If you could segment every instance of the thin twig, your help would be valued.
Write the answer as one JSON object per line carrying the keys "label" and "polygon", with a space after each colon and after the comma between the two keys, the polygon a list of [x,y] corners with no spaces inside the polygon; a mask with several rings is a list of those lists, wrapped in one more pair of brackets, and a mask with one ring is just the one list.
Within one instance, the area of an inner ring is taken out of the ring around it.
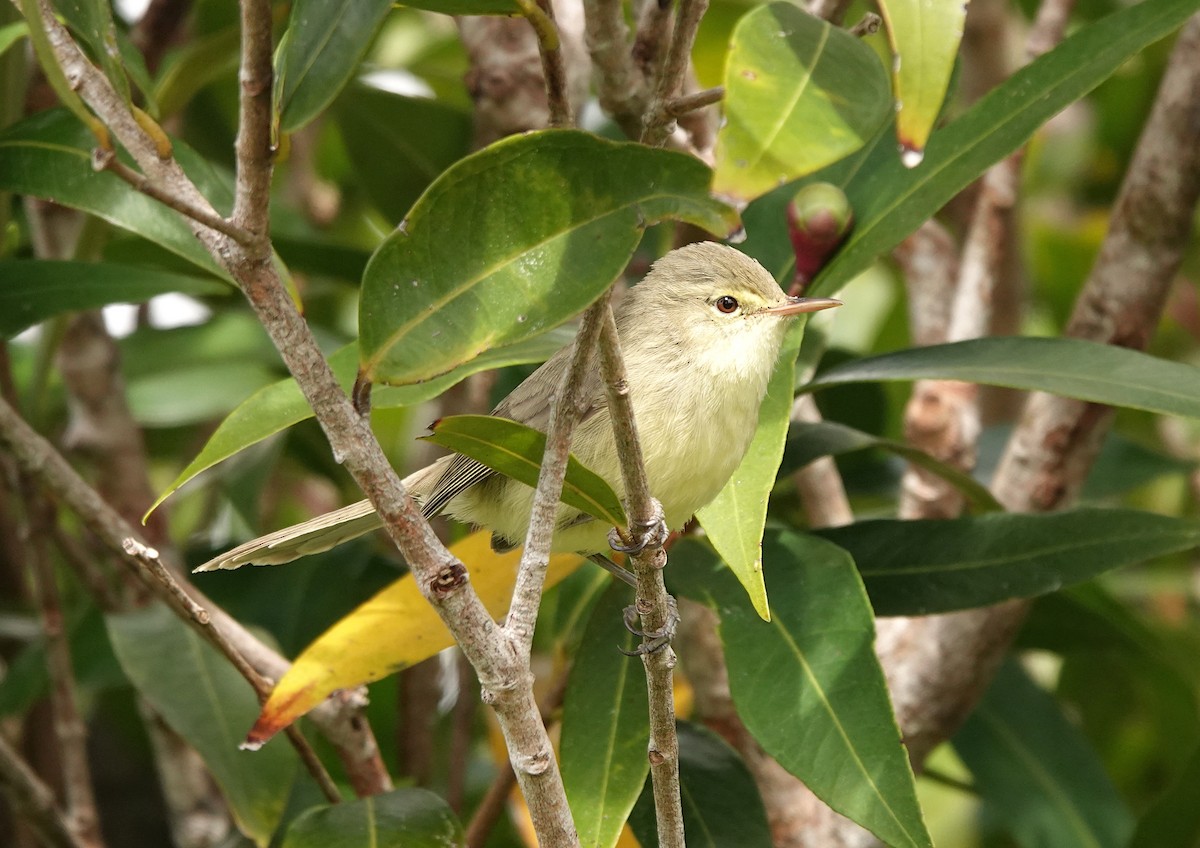
{"label": "thin twig", "polygon": [[107,171],[118,177],[138,191],[201,224],[228,236],[241,244],[248,245],[254,241],[254,236],[250,233],[214,212],[193,205],[170,191],[158,187],[147,177],[128,167],[118,159],[115,151],[97,147],[92,154],[92,168],[97,171]]}
{"label": "thin twig", "polygon": [[523,15],[529,22],[537,36],[549,111],[549,126],[554,127],[568,127],[574,124],[573,112],[568,97],[568,87],[561,40],[555,20],[552,0],[517,0]]}
{"label": "thin twig", "polygon": [[859,22],[849,29],[849,33],[854,36],[859,38],[876,33],[880,28],[882,24],[882,18],[878,15],[868,11]]}
{"label": "thin twig", "polygon": [[631,52],[630,35],[620,0],[583,0],[586,42],[595,72],[597,94],[600,105],[622,128],[631,139],[640,136],[646,89],[644,79],[635,68]]}
{"label": "thin twig", "polygon": [[835,25],[841,25],[847,10],[851,4],[851,0],[810,0],[806,8],[809,14],[827,21]]}
{"label": "thin twig", "polygon": [[673,118],[679,118],[691,112],[719,102],[723,99],[725,91],[723,86],[718,86],[678,97],[668,102],[665,107],[666,114]]}
{"label": "thin twig", "polygon": [[270,0],[241,0],[241,54],[239,66],[239,122],[235,145],[236,159],[235,201],[231,219],[240,227],[261,238],[258,250],[259,256],[269,256],[269,205],[274,153],[271,133],[272,111],[272,21]]}
{"label": "thin twig", "polygon": [[563,482],[570,453],[571,437],[580,414],[580,388],[592,362],[604,315],[609,309],[610,291],[606,293],[585,312],[575,339],[570,363],[558,385],[552,402],[546,447],[532,506],[529,526],[508,616],[504,628],[520,656],[528,657],[546,574]]}
{"label": "thin twig", "polygon": [[670,44],[654,86],[654,93],[645,117],[645,126],[641,141],[652,146],[661,146],[669,137],[674,121],[667,112],[667,104],[675,97],[682,87],[696,33],[708,5],[708,0],[681,0]]}
{"label": "thin twig", "polygon": [[[647,681],[650,719],[649,758],[660,848],[683,848],[684,837],[679,778],[679,757],[672,676],[677,657],[668,642],[660,648],[642,654]],[[661,508],[651,498],[617,329],[612,309],[605,309],[600,338],[601,367],[606,386],[616,446],[623,476],[631,538],[644,541],[648,531],[662,520]],[[637,579],[636,606],[644,633],[650,634],[663,633],[673,627],[677,615],[662,578],[667,558],[660,542],[647,547],[632,557],[633,569]]]}
{"label": "thin twig", "polygon": [[4,787],[14,813],[28,823],[49,848],[89,848],[88,844],[73,833],[55,802],[53,790],[42,781],[0,733],[0,786]]}

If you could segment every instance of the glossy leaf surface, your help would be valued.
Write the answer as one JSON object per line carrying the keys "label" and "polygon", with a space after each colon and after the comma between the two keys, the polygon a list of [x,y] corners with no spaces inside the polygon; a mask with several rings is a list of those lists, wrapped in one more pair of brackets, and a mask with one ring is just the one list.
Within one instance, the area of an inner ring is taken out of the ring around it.
{"label": "glossy leaf surface", "polygon": [[280,130],[286,133],[294,132],[308,123],[330,104],[357,68],[375,33],[392,6],[391,0],[294,0],[287,29],[276,57],[276,109],[280,116]]}
{"label": "glossy leaf surface", "polygon": [[988,605],[1019,597],[1031,597],[1094,577],[1104,571],[1200,546],[1200,523],[1128,509],[1082,509],[1051,514],[1016,514],[998,513],[948,520],[874,520],[818,531],[820,536],[847,550],[854,558],[878,615],[921,615]]}
{"label": "glossy leaf surface", "polygon": [[625,267],[646,225],[666,219],[684,220],[724,236],[737,226],[736,214],[707,194],[708,169],[692,157],[631,143],[610,142],[580,131],[550,130],[507,138],[453,165],[426,191],[397,231],[387,239],[373,257],[364,276],[359,315],[362,370],[372,382],[399,385],[425,380],[446,372],[490,348],[519,341],[565,321],[599,296]]}
{"label": "glossy leaf surface", "polygon": [[646,681],[642,665],[616,650],[633,651],[636,639],[623,624],[622,610],[634,601],[630,588],[614,581],[594,607],[573,662],[563,702],[562,727],[559,748],[564,785],[581,844],[603,848],[614,846],[648,775],[649,763],[646,754],[649,726]]}
{"label": "glossy leaf surface", "polygon": [[890,94],[886,73],[874,52],[848,32],[810,15],[791,3],[773,3],[752,9],[737,23],[725,71],[724,123],[718,133],[713,191],[742,204],[784,183],[813,172],[853,152],[871,138],[889,114]]}
{"label": "glossy leaf surface", "polygon": [[116,264],[42,260],[0,260],[0,335],[10,338],[31,326],[63,312],[96,308],[115,303],[140,303],[160,294],[171,292],[200,296],[230,294],[230,286],[219,281],[148,268]]}
{"label": "glossy leaf surface", "polygon": [[453,812],[445,802],[434,793],[421,788],[404,788],[339,804],[313,807],[306,810],[291,823],[282,842],[282,848],[361,848],[365,846],[403,846],[407,848],[443,848],[462,844],[462,828]]}
{"label": "glossy leaf surface", "polygon": [[885,20],[894,58],[892,75],[897,104],[896,132],[906,165],[914,166],[920,163],[924,148],[945,99],[952,75],[967,12],[967,3],[962,0],[881,0],[879,7]]}
{"label": "glossy leaf surface", "polygon": [[912,170],[903,165],[893,148],[894,135],[888,130],[879,135],[867,160],[826,179],[844,187],[856,214],[857,225],[847,242],[817,279],[809,293],[817,297],[839,287],[905,238],[992,165],[1021,146],[1050,118],[1093,89],[1143,48],[1170,33],[1200,6],[1199,0],[1143,0],[1078,29],[1053,50],[1022,68],[930,138],[921,167]]}
{"label": "glossy leaf surface", "polygon": [[768,753],[827,804],[894,846],[930,846],[909,766],[874,649],[874,616],[853,562],[844,551],[817,538],[794,533],[769,533],[764,540],[764,572],[774,611],[772,622],[763,622],[745,599],[745,593],[708,547],[690,540],[674,546],[672,584],[679,592],[716,608],[734,701],[747,728]]}
{"label": "glossy leaf surface", "polygon": [[1046,392],[1080,400],[1173,415],[1200,417],[1200,368],[1155,357],[1134,350],[1070,338],[996,337],[915,348],[844,363],[820,374],[803,389],[808,390],[851,382],[929,379],[946,379]]}
{"label": "glossy leaf surface", "polygon": [[298,760],[293,748],[276,744],[251,757],[238,749],[243,729],[251,723],[259,708],[252,688],[223,656],[201,639],[165,607],[157,605],[135,612],[107,616],[109,636],[121,666],[142,697],[146,698],[166,723],[202,755],[206,766],[218,784],[241,830],[260,846],[267,845],[284,812]]}

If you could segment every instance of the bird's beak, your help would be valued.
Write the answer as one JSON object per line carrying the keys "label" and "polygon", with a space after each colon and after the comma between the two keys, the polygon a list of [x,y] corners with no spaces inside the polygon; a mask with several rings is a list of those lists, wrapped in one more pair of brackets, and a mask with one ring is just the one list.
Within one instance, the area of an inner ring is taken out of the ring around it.
{"label": "bird's beak", "polygon": [[785,301],[766,307],[763,312],[779,317],[791,316],[819,311],[843,305],[841,300],[829,298],[788,297]]}

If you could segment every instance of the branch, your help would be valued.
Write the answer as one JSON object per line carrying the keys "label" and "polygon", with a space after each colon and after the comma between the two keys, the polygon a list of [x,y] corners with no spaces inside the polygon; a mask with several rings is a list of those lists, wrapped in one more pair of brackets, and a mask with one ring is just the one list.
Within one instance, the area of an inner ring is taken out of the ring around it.
{"label": "branch", "polygon": [[15,814],[27,821],[49,848],[89,848],[89,844],[74,835],[55,803],[53,791],[42,781],[0,733],[0,785],[5,787]]}
{"label": "branch", "polygon": [[549,127],[568,127],[573,125],[574,119],[567,92],[567,82],[561,42],[555,20],[552,0],[517,0],[518,5],[536,33],[549,109]]}
{"label": "branch", "polygon": [[641,140],[651,146],[661,146],[671,134],[674,122],[667,110],[668,103],[675,97],[682,87],[697,29],[708,6],[708,0],[681,0],[671,41],[662,66],[659,70],[654,88],[654,93],[645,117],[645,125]]}
{"label": "branch", "polygon": [[583,0],[586,43],[594,66],[598,99],[601,106],[630,138],[638,137],[642,129],[641,120],[645,98],[645,85],[643,77],[635,68],[631,52],[630,35],[620,0]]}
{"label": "branch", "polygon": [[835,25],[841,25],[847,10],[851,4],[851,0],[809,0],[807,7],[809,14],[827,21]]}
{"label": "branch", "polygon": [[97,171],[108,171],[121,179],[138,191],[178,212],[188,218],[227,236],[244,245],[250,245],[254,240],[253,234],[232,223],[213,211],[193,205],[183,198],[154,184],[148,177],[135,171],[122,163],[112,149],[96,148],[92,154],[92,168]]}
{"label": "branch", "polygon": [[[642,653],[648,688],[650,722],[649,757],[656,814],[659,845],[663,848],[683,848],[684,839],[679,780],[679,758],[672,679],[676,658],[669,642],[660,648]],[[601,368],[606,387],[616,447],[623,478],[629,522],[629,538],[644,544],[651,530],[662,525],[662,507],[651,499],[617,328],[612,310],[605,307],[600,337]],[[664,585],[663,572],[667,558],[660,539],[633,555],[633,569],[637,579],[636,606],[646,636],[670,632],[677,619],[677,613]],[[643,648],[650,642],[644,637]]]}
{"label": "branch", "polygon": [[235,146],[236,154],[235,204],[231,218],[237,226],[254,234],[261,240],[258,246],[259,256],[270,257],[269,232],[269,205],[274,153],[272,142],[272,24],[270,0],[241,0],[241,56],[239,66],[239,122]]}
{"label": "branch", "polygon": [[504,628],[519,656],[528,657],[544,584],[571,444],[571,437],[581,413],[581,404],[589,399],[581,397],[581,388],[591,365],[604,314],[609,310],[611,288],[586,311],[576,335],[570,363],[554,392],[549,421],[546,446],[531,511],[530,522],[507,620]]}
{"label": "branch", "polygon": [[719,102],[723,99],[725,91],[723,86],[718,86],[682,96],[676,98],[665,105],[665,113],[672,118],[679,118],[691,112]]}

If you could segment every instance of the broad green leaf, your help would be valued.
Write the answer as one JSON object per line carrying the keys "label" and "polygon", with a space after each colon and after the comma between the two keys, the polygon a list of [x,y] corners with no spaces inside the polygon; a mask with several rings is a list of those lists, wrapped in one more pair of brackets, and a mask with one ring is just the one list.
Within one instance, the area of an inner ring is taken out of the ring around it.
{"label": "broad green leaf", "polygon": [[854,564],[845,552],[817,538],[794,533],[768,533],[764,540],[764,571],[775,614],[771,622],[763,622],[746,601],[744,592],[707,546],[687,539],[673,548],[671,582],[681,593],[714,607],[718,613],[733,697],[743,722],[764,749],[824,802],[892,846],[931,846],[915,795],[913,778],[874,650],[874,617]]}
{"label": "broad green leaf", "polygon": [[[239,405],[218,427],[198,454],[153,504],[151,512],[171,494],[199,474],[250,446],[312,416],[313,412],[293,378],[287,378],[262,389]],[[486,352],[470,362],[434,380],[406,387],[384,387],[372,392],[372,405],[376,408],[391,408],[412,405],[436,396],[472,374],[488,369],[543,361],[572,339],[571,331],[558,329],[513,345]],[[357,350],[353,343],[330,356],[330,364],[343,389],[350,391],[357,372]]]}
{"label": "broad green leaf", "polygon": [[[685,834],[688,848],[771,848],[773,842],[761,796],[752,776],[741,758],[724,740],[703,726],[680,720],[677,724],[680,755],[679,769]],[[647,782],[630,819],[630,825],[642,848],[658,848],[657,832],[651,784]]]}
{"label": "broad green leaf", "polygon": [[[469,457],[506,476],[536,489],[546,442],[546,434],[519,423],[503,418],[481,415],[457,415],[440,419],[432,425],[432,434],[420,438]],[[620,499],[604,479],[571,456],[568,463],[560,500],[564,503],[615,527],[624,527],[627,522]]]}
{"label": "broad green leaf", "polygon": [[1142,0],[1079,29],[1051,51],[1014,73],[959,117],[931,135],[921,167],[914,169],[905,168],[890,146],[890,133],[880,133],[866,165],[847,173],[844,181],[823,177],[827,181],[843,186],[855,211],[857,225],[844,247],[825,268],[808,293],[817,296],[837,288],[903,239],[992,165],[1023,145],[1037,129],[1070,104],[1085,95],[1146,46],[1170,33],[1200,7],[1200,0]]}
{"label": "broad green leaf", "polygon": [[879,6],[887,25],[888,35],[894,57],[892,74],[897,106],[896,129],[904,163],[911,167],[920,163],[927,140],[940,111],[950,83],[959,46],[962,39],[967,7],[965,0],[881,0]]}
{"label": "broad green leaf", "polygon": [[141,303],[159,294],[175,292],[199,296],[230,294],[230,286],[216,281],[149,268],[108,263],[94,263],[42,260],[0,260],[0,335],[10,338],[31,326],[63,312],[96,308],[115,303]]}
{"label": "broad green leaf", "polygon": [[448,848],[462,844],[463,836],[461,825],[445,801],[433,792],[418,788],[403,788],[349,802],[310,808],[290,823],[282,842],[282,848],[365,848],[369,846],[403,846],[407,848]]}
{"label": "broad green leaf", "polygon": [[1006,600],[1046,593],[1090,578],[1111,569],[1200,546],[1200,523],[1129,509],[1082,509],[1051,514],[992,514],[948,520],[874,520],[818,531],[818,535],[847,550],[857,563],[877,615],[921,615],[988,605]]}
{"label": "broad green leaf", "polygon": [[22,38],[27,37],[29,33],[28,25],[22,20],[0,27],[0,57],[11,47]]}
{"label": "broad green leaf", "polygon": [[608,287],[626,265],[646,225],[668,219],[683,220],[724,235],[738,225],[734,211],[707,195],[708,169],[693,157],[632,143],[611,142],[577,130],[547,130],[504,139],[452,166],[431,185],[399,228],[375,253],[364,276],[359,316],[362,371],[375,383],[408,384],[440,375],[492,347],[519,341],[560,323],[584,308]]}
{"label": "broad green leaf", "polygon": [[750,10],[739,22],[734,31],[725,73],[724,122],[718,133],[712,191],[742,204],[784,183],[813,172],[852,153],[871,138],[890,113],[890,92],[884,68],[872,50],[847,32],[810,15],[791,3],[773,3]]}
{"label": "broad green leaf", "polygon": [[240,829],[258,845],[266,847],[283,814],[298,760],[292,747],[276,744],[252,756],[238,749],[242,734],[258,714],[258,701],[250,685],[234,669],[230,663],[165,607],[157,605],[133,613],[111,614],[107,618],[110,639],[123,669],[139,693],[149,702],[170,727],[198,751],[221,790]]}
{"label": "broad green leaf", "polygon": [[953,740],[956,751],[973,774],[978,793],[1023,848],[1118,848],[1125,845],[1133,829],[1131,816],[1104,771],[1102,764],[1079,730],[1068,721],[1053,698],[1034,684],[1014,661],[1009,661],[998,673],[988,693]]}
{"label": "broad green leaf", "polygon": [[413,0],[413,2],[406,2],[402,5],[450,15],[514,15],[521,14],[521,6],[514,0]]}
{"label": "broad green leaf", "polygon": [[865,432],[831,421],[817,423],[791,422],[778,475],[783,476],[798,470],[821,456],[834,456],[870,448],[877,448],[889,451],[926,470],[939,476],[957,488],[978,511],[1000,511],[1002,507],[985,487],[969,475],[903,442],[877,437]]}
{"label": "broad green leaf", "polygon": [[308,123],[330,104],[355,71],[392,4],[389,0],[297,0],[292,5],[288,26],[276,56],[275,68],[276,76],[275,107],[280,117],[280,130],[286,133],[294,132]]}
{"label": "broad green leaf", "polygon": [[1200,368],[1158,358],[1135,350],[1069,338],[993,337],[910,349],[843,363],[822,373],[800,390],[807,391],[844,383],[928,379],[955,380],[1046,392],[1085,401],[1188,417],[1200,417]]}
{"label": "broad green leaf", "polygon": [[[108,172],[94,172],[91,163],[91,151],[95,146],[95,140],[84,126],[65,110],[51,110],[34,115],[0,132],[0,190],[40,197],[90,213],[159,245],[206,271],[223,279],[229,278],[203,247],[180,216]],[[219,208],[228,197],[219,180],[203,160],[180,143],[175,141],[175,154],[189,175]]]}
{"label": "broad green leaf", "polygon": [[1192,752],[1183,771],[1139,819],[1133,836],[1128,844],[1129,848],[1197,848],[1200,844],[1200,747]]}
{"label": "broad green leaf", "polygon": [[767,622],[771,617],[768,599],[762,575],[762,541],[769,496],[775,483],[787,435],[795,381],[795,365],[803,330],[803,322],[798,322],[789,332],[760,408],[757,428],[747,452],[734,474],[712,502],[697,513],[697,517],[717,552],[733,571],[745,589],[756,611]]}
{"label": "broad green leaf", "polygon": [[[335,107],[339,125],[352,164],[366,193],[389,221],[400,222],[421,192],[447,168],[469,152],[471,141],[471,116],[466,112],[433,99],[403,96],[362,85],[352,85],[338,99]],[[420,133],[413,133],[412,127],[421,127]]]}
{"label": "broad green leaf", "polygon": [[560,750],[562,778],[581,844],[598,848],[614,847],[650,769],[646,753],[649,730],[648,705],[645,675],[641,664],[618,652],[617,647],[630,651],[636,647],[634,636],[624,627],[622,609],[633,601],[629,588],[611,580],[611,585],[594,607],[572,666],[564,698]]}

